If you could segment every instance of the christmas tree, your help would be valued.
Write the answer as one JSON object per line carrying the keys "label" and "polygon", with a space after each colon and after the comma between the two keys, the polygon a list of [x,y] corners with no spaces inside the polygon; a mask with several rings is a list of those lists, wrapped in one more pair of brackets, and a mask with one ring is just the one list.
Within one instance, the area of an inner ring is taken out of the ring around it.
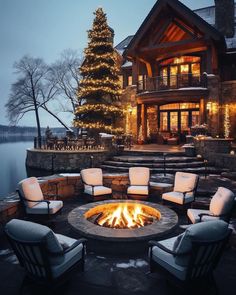
{"label": "christmas tree", "polygon": [[92,29],[88,31],[88,45],[85,51],[85,58],[80,70],[82,77],[79,87],[78,94],[78,100],[84,102],[82,105],[78,106],[76,110],[74,124],[76,127],[109,132],[121,132],[122,128],[115,128],[114,126],[116,122],[123,114],[121,108],[116,106],[114,102],[118,101],[121,90],[118,73],[119,71],[117,60],[117,54],[113,46],[113,30],[108,25],[106,15],[101,8],[98,8],[95,13],[95,17]]}

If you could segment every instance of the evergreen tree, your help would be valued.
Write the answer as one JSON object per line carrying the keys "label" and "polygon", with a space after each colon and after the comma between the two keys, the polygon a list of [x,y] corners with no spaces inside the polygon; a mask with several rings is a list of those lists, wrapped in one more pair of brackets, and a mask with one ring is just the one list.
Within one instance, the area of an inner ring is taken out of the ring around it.
{"label": "evergreen tree", "polygon": [[98,8],[95,13],[95,17],[92,29],[88,31],[88,45],[84,52],[85,52],[85,58],[80,70],[82,78],[80,82],[78,93],[78,99],[84,101],[84,104],[78,106],[75,113],[76,117],[73,124],[77,127],[109,132],[117,132],[122,131],[121,128],[114,128],[115,121],[123,115],[123,111],[119,107],[115,106],[115,102],[118,101],[121,90],[118,74],[119,70],[117,62],[117,54],[113,46],[113,30],[108,25],[106,15],[101,8]]}

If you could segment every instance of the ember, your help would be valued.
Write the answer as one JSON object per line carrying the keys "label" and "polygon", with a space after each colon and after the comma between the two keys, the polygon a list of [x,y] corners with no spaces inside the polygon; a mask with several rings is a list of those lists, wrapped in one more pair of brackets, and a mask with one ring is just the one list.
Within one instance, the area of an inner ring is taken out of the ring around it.
{"label": "ember", "polygon": [[109,206],[105,208],[101,208],[100,212],[96,212],[94,215],[90,216],[89,220],[98,225],[105,227],[113,228],[118,229],[128,229],[137,228],[152,224],[154,220],[157,220],[161,217],[155,212],[150,212],[150,210],[147,210],[146,206],[141,205],[137,203],[138,204],[126,203],[120,204],[115,204],[115,206]]}

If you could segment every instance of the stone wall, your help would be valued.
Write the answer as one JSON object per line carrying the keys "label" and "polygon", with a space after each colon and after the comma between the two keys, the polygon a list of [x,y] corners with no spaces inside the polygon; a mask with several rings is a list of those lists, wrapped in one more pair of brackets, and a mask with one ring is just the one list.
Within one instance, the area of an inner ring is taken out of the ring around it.
{"label": "stone wall", "polygon": [[[43,177],[38,178],[42,192],[46,195],[58,195],[58,199],[65,201],[73,197],[81,198],[82,196],[84,186],[83,186],[80,175],[79,173],[75,174],[66,173],[62,174],[57,174],[49,176]],[[127,199],[127,189],[129,181],[128,173],[122,173],[120,174],[103,174],[103,185],[112,188],[112,199]],[[12,218],[16,218],[22,216],[22,209],[18,200],[14,202],[0,201],[0,222],[3,224]],[[172,190],[172,184],[167,184],[152,182],[150,185],[150,194],[159,198],[162,193],[168,191]],[[47,199],[51,199],[48,196]],[[17,196],[14,197],[17,199]]]}
{"label": "stone wall", "polygon": [[91,166],[95,167],[99,167],[104,161],[110,157],[110,152],[104,150],[78,151],[57,151],[45,150],[27,149],[26,166],[31,168],[38,169],[55,172],[77,172],[82,169],[91,167]]}
{"label": "stone wall", "polygon": [[236,81],[227,81],[222,83],[222,89],[221,93],[222,97],[222,104],[221,119],[222,125],[223,127],[224,117],[226,116],[224,116],[226,105],[228,105],[230,121],[229,124],[231,125],[229,126],[230,132],[229,136],[232,137],[236,138]]}
{"label": "stone wall", "polygon": [[231,171],[236,171],[236,155],[232,155],[230,154],[231,148],[231,140],[229,139],[208,139],[198,140],[194,139],[194,145],[196,150],[196,154],[201,155],[203,158],[208,160],[210,165],[216,166],[217,167],[226,168],[230,170]]}
{"label": "stone wall", "polygon": [[206,121],[203,123],[207,123],[208,127],[208,129],[213,137],[220,134],[219,118],[220,114],[219,115],[220,87],[220,80],[219,76],[213,75],[208,75],[207,78],[207,83],[209,94],[208,99],[206,103],[207,114]]}

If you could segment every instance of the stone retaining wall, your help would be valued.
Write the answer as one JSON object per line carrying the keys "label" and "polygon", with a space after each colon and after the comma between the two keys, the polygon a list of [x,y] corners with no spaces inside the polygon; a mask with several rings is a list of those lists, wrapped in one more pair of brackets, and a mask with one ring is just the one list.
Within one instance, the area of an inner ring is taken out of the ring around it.
{"label": "stone retaining wall", "polygon": [[55,172],[77,172],[85,168],[92,167],[90,166],[99,167],[102,163],[102,162],[109,158],[111,154],[107,150],[75,151],[57,151],[47,150],[27,149],[26,165],[27,167],[37,169]]}
{"label": "stone retaining wall", "polygon": [[231,171],[236,171],[236,155],[232,155],[230,154],[231,148],[231,139],[208,139],[198,140],[194,139],[194,144],[196,151],[196,153],[202,156],[203,158],[208,160],[210,165],[216,166],[217,167],[226,168],[230,170]]}
{"label": "stone retaining wall", "polygon": [[[67,199],[74,197],[81,198],[83,190],[83,185],[81,179],[80,174],[65,174],[61,174],[49,176],[38,178],[41,188],[44,194],[53,195],[58,195],[58,198],[65,201]],[[112,188],[112,199],[127,199],[127,194],[126,194],[129,181],[127,172],[122,174],[103,174],[103,180],[104,186]],[[0,222],[4,223],[12,218],[16,218],[21,216],[22,212],[21,207],[19,201],[12,202],[2,201],[0,203]],[[165,192],[172,189],[172,185],[164,184],[159,184],[155,182],[151,182],[151,189],[150,193],[159,197],[161,193]]]}

